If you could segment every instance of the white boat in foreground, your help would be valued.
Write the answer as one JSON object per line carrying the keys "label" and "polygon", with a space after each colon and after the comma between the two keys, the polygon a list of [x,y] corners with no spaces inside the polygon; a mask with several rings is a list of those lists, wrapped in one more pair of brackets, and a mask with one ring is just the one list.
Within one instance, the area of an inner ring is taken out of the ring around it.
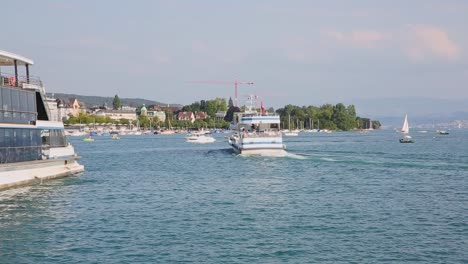
{"label": "white boat in foreground", "polygon": [[262,113],[252,110],[252,101],[250,101],[250,107],[244,112],[235,113],[231,126],[233,133],[228,140],[228,144],[233,148],[236,153],[250,155],[286,155],[285,146],[282,139],[282,134],[280,130],[280,117],[277,115],[269,115],[262,109]]}
{"label": "white boat in foreground", "polygon": [[[19,55],[0,50],[0,67],[6,66],[13,67],[14,75],[4,75],[0,68],[0,98],[3,103],[3,109],[0,109],[0,116],[4,116],[0,121],[0,190],[21,185],[39,183],[45,180],[66,176],[83,172],[84,167],[77,162],[78,157],[73,147],[67,140],[62,121],[53,121],[51,113],[45,100],[45,92],[41,80],[29,75],[29,66],[34,65],[33,61]],[[18,66],[24,66],[26,70],[26,76],[18,76]]]}

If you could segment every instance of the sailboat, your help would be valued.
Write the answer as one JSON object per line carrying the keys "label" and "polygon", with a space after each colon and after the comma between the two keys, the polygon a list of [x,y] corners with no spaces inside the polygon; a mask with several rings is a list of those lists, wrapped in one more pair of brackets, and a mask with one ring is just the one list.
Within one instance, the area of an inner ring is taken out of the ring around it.
{"label": "sailboat", "polygon": [[170,118],[168,118],[168,125],[169,129],[160,131],[158,134],[165,135],[170,135],[175,134],[175,132],[172,127],[170,122]]}
{"label": "sailboat", "polygon": [[403,134],[406,134],[402,137],[404,138],[400,138],[400,143],[414,143],[414,141],[411,136],[407,135],[409,134],[409,125],[407,117],[407,115],[405,115],[404,123],[403,124],[402,128],[400,132]]}
{"label": "sailboat", "polygon": [[296,132],[291,131],[290,123],[291,125],[291,118],[289,114],[288,117],[289,115],[288,127],[288,131],[286,132],[284,132],[284,136],[298,136],[298,133]]}

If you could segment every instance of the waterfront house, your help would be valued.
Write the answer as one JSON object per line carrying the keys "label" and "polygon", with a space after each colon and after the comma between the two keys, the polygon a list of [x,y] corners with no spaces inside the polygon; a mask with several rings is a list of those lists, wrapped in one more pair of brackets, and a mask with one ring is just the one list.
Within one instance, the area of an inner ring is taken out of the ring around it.
{"label": "waterfront house", "polygon": [[208,114],[205,112],[196,112],[195,115],[195,120],[203,120],[207,118],[208,118]]}
{"label": "waterfront house", "polygon": [[190,121],[192,124],[195,120],[195,117],[193,113],[194,112],[179,112],[177,118],[179,119],[177,120],[184,121]]}
{"label": "waterfront house", "polygon": [[215,115],[215,121],[220,122],[218,121],[223,121],[225,117],[227,112],[225,111],[218,111]]}
{"label": "waterfront house", "polygon": [[154,119],[154,120],[156,119],[161,122],[165,122],[166,118],[166,115],[164,111],[148,110],[147,111],[147,116]]}
{"label": "waterfront house", "polygon": [[160,105],[152,105],[147,108],[151,110],[162,111],[168,111],[173,113],[176,114],[182,110],[182,107],[180,106],[161,105]]}
{"label": "waterfront house", "polygon": [[58,118],[62,119],[64,118],[68,119],[68,117],[73,116],[78,116],[80,112],[85,112],[86,108],[84,103],[78,101],[77,98],[58,98],[57,100],[56,98],[57,104]]}
{"label": "waterfront house", "polygon": [[135,111],[121,110],[101,109],[97,109],[95,112],[96,116],[103,116],[108,117],[114,120],[126,119],[132,121],[137,120],[137,114]]}

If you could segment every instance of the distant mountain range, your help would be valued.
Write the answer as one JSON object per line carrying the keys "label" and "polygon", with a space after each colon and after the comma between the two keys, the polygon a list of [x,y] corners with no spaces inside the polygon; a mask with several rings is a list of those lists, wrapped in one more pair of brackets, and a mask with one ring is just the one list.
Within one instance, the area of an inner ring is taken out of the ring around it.
{"label": "distant mountain range", "polygon": [[[47,97],[60,98],[77,98],[79,102],[84,102],[87,107],[100,106],[106,105],[111,108],[113,101],[114,97],[90,96],[78,95],[74,94],[56,93],[47,93]],[[137,107],[145,104],[146,106],[151,105],[167,105],[167,104],[156,101],[144,99],[136,98],[120,98],[122,105],[126,105],[134,107]],[[171,106],[180,106],[175,104],[171,104]]]}
{"label": "distant mountain range", "polygon": [[357,99],[346,103],[355,105],[357,109],[358,115],[368,117],[380,121],[383,126],[390,126],[397,127],[402,125],[405,114],[407,114],[410,121],[410,125],[417,126],[438,126],[459,120],[468,120],[468,104],[466,99],[444,99],[421,97],[400,97],[396,98]]}

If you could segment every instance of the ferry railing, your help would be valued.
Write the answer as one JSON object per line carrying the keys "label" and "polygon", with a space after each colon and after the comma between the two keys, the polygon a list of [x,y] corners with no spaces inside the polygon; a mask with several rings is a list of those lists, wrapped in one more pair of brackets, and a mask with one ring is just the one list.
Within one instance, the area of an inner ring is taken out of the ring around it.
{"label": "ferry railing", "polygon": [[282,133],[278,131],[269,131],[255,132],[251,132],[243,131],[245,132],[241,133],[242,137],[245,138],[266,138],[281,137],[282,135]]}
{"label": "ferry railing", "polygon": [[0,75],[0,83],[2,86],[19,87],[23,87],[24,84],[28,84],[40,87],[43,87],[43,84],[40,78],[36,76],[28,76],[30,77],[24,76],[18,76],[17,80],[14,75],[8,74],[4,74],[4,73]]}

